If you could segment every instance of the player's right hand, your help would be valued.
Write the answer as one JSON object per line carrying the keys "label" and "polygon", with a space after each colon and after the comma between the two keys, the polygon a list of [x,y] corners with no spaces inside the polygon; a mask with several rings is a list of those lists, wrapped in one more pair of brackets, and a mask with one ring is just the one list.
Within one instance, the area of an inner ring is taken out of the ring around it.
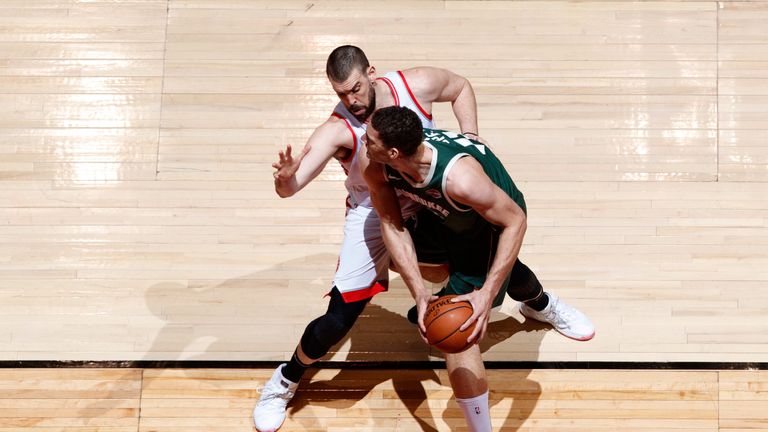
{"label": "player's right hand", "polygon": [[294,158],[292,155],[292,148],[289,143],[284,150],[279,151],[279,158],[278,162],[272,164],[272,167],[276,169],[276,170],[273,174],[275,181],[282,182],[291,179],[299,168],[302,160],[311,149],[311,145],[306,145],[302,150],[300,154]]}

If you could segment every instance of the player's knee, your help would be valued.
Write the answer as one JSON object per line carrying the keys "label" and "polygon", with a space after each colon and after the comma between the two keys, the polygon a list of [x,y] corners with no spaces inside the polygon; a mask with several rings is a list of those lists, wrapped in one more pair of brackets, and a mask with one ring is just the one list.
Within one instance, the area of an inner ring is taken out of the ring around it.
{"label": "player's knee", "polygon": [[301,347],[304,353],[312,359],[318,359],[322,357],[348,333],[355,321],[351,320],[341,315],[332,313],[326,313],[326,314],[314,320],[307,326],[301,340]]}
{"label": "player's knee", "polygon": [[419,267],[421,274],[422,278],[429,282],[435,283],[439,283],[445,281],[449,276],[449,268],[448,264],[442,264],[438,265],[420,265]]}

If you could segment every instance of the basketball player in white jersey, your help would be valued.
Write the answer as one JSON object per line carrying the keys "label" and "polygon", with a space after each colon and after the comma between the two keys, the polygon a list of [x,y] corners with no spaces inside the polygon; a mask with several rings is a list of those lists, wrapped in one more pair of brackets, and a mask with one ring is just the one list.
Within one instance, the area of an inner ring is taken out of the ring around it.
{"label": "basketball player in white jersey", "polygon": [[[346,335],[370,299],[378,293],[387,290],[390,259],[381,235],[379,219],[373,209],[360,165],[368,163],[361,138],[365,133],[368,120],[376,109],[394,105],[410,108],[418,115],[424,127],[434,128],[431,112],[433,102],[450,102],[462,133],[478,139],[475,95],[470,83],[464,78],[447,70],[429,67],[419,67],[385,74],[379,77],[361,49],[353,46],[342,46],[335,49],[328,58],[326,72],[332,87],[341,100],[329,118],[315,130],[300,153],[294,156],[290,145],[279,153],[279,161],[273,165],[275,188],[279,197],[290,197],[310,183],[333,157],[340,162],[348,176],[345,183],[348,192],[344,236],[327,312],[309,323],[290,361],[279,366],[263,389],[253,414],[255,426],[261,432],[275,431],[283,424],[287,404],[297,389],[299,381],[307,367],[323,356]],[[403,212],[407,215],[414,208],[404,204]]]}

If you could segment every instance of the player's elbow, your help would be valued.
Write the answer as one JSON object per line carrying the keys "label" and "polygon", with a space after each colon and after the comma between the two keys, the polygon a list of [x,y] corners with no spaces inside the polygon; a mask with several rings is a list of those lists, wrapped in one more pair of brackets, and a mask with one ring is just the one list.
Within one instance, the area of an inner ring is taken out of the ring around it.
{"label": "player's elbow", "polygon": [[469,80],[463,76],[459,76],[461,85],[460,88],[460,94],[467,92],[473,92],[473,89],[471,84]]}
{"label": "player's elbow", "polygon": [[527,218],[525,214],[521,211],[515,215],[507,226],[507,227],[517,232],[521,235],[524,235],[527,229]]}

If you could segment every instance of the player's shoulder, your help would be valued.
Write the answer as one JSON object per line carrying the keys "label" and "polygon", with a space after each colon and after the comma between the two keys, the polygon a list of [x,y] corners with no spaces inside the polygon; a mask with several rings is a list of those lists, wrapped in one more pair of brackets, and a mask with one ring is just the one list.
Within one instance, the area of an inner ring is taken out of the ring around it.
{"label": "player's shoulder", "polygon": [[399,70],[400,73],[407,78],[424,78],[428,77],[432,74],[439,72],[444,69],[429,66],[415,66],[410,68]]}
{"label": "player's shoulder", "polygon": [[449,70],[442,68],[431,66],[417,66],[412,68],[404,69],[401,71],[405,79],[409,84],[416,85],[442,85],[453,74]]}
{"label": "player's shoulder", "polygon": [[333,131],[337,133],[342,133],[349,134],[349,130],[351,126],[346,118],[339,114],[334,111],[317,129],[323,129],[329,131]]}
{"label": "player's shoulder", "polygon": [[355,138],[346,120],[337,116],[331,115],[328,119],[317,127],[312,135],[318,138],[322,138],[321,141],[332,145],[338,147],[342,146],[349,147],[353,144]]}
{"label": "player's shoulder", "polygon": [[471,191],[478,176],[484,176],[485,174],[480,162],[468,153],[462,153],[457,154],[455,159],[449,172],[447,180],[456,186]]}
{"label": "player's shoulder", "polygon": [[422,66],[418,66],[410,68],[404,69],[395,72],[400,77],[402,77],[406,84],[410,87],[414,86],[419,87],[430,79],[429,68]]}
{"label": "player's shoulder", "polygon": [[342,116],[334,112],[328,118],[324,123],[320,125],[321,127],[332,128],[347,128],[348,123],[346,119]]}
{"label": "player's shoulder", "polygon": [[482,179],[485,175],[481,165],[472,157],[468,155],[457,159],[447,174],[445,179],[446,185],[446,193],[451,197],[463,203],[471,201],[478,193],[478,185],[482,183]]}

